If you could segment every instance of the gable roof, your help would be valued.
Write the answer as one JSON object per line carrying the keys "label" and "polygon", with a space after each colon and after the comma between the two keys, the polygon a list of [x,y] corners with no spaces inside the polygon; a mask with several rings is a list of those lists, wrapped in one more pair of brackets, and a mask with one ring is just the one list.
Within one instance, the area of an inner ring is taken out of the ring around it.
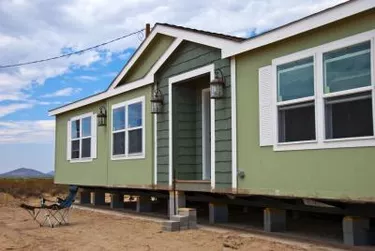
{"label": "gable roof", "polygon": [[[233,45],[246,39],[237,37],[216,33],[199,30],[168,24],[156,23],[150,34],[141,44],[120,72],[114,79],[106,91],[97,94],[51,110],[49,111],[49,115],[55,115],[93,103],[119,94],[124,92],[150,84],[154,82],[154,75],[156,72],[175,50],[184,40],[209,46],[217,48],[222,50],[230,45]],[[143,78],[118,86],[120,82],[150,44],[157,34],[167,35],[176,38],[164,53],[157,61]]]}
{"label": "gable roof", "polygon": [[[49,115],[55,115],[93,103],[124,92],[150,84],[154,82],[154,75],[156,72],[174,51],[184,40],[209,46],[221,49],[223,58],[234,56],[293,36],[334,22],[374,8],[375,8],[375,0],[349,0],[349,1],[335,6],[293,22],[251,38],[247,39],[211,32],[163,23],[156,23],[150,34],[141,44],[118,75],[112,82],[106,91],[89,97],[49,111]],[[142,78],[138,80],[118,86],[119,83],[145,50],[157,34],[162,34],[176,38],[147,74]]]}
{"label": "gable roof", "polygon": [[156,23],[151,32],[149,36],[142,43],[135,52],[128,62],[109,87],[108,90],[116,88],[120,81],[131,68],[134,64],[151,42],[157,34],[161,34],[197,43],[221,49],[223,49],[228,46],[237,43],[246,39],[227,35],[199,30],[184,27],[175,25],[168,24]]}

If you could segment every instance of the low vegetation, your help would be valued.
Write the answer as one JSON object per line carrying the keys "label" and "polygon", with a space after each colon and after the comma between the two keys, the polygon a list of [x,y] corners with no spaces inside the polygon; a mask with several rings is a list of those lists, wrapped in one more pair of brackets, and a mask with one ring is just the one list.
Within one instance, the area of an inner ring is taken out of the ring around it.
{"label": "low vegetation", "polygon": [[11,195],[15,198],[38,197],[43,194],[47,194],[53,196],[65,194],[68,192],[68,187],[64,185],[57,185],[53,183],[53,178],[0,178],[0,193],[5,193]]}

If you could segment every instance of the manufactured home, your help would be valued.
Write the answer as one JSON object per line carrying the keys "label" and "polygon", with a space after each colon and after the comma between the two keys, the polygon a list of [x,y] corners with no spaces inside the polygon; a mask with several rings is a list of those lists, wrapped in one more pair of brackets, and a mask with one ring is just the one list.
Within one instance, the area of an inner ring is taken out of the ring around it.
{"label": "manufactured home", "polygon": [[[375,107],[374,79],[375,67],[375,2],[371,0],[359,0],[347,2],[251,38],[241,38],[167,24],[156,24],[128,62],[106,91],[53,110],[48,114],[56,116],[55,183],[76,185],[95,192],[95,202],[103,201],[100,191],[112,192],[115,199],[118,193],[165,194],[170,197],[170,214],[175,210],[175,200],[182,207],[190,192],[197,198],[201,193],[210,206],[210,218],[213,222],[227,219],[227,204],[239,197],[249,205],[264,207],[271,227],[266,229],[284,229],[285,210],[324,211],[346,215],[343,221],[343,229],[352,228],[353,236],[344,235],[344,242],[351,244],[359,243],[354,234],[358,226],[369,228],[369,219],[375,216],[373,205],[375,201],[375,170],[372,165],[375,161],[374,111]],[[139,208],[147,208],[148,199],[139,199]],[[311,202],[319,203],[327,206],[314,207]]]}

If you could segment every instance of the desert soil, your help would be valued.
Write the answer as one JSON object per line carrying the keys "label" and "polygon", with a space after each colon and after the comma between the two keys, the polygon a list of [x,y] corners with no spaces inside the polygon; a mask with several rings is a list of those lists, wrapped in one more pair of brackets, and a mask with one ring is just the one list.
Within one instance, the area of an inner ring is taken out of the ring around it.
{"label": "desert soil", "polygon": [[77,250],[81,251],[108,250],[220,250],[255,250],[259,251],[266,250],[330,250],[329,248],[312,246],[312,244],[292,244],[276,239],[272,240],[255,237],[241,237],[238,233],[231,231],[222,233],[204,230],[190,230],[178,232],[162,232],[160,223],[142,220],[116,215],[109,215],[96,212],[74,209],[71,216],[70,225],[53,228],[39,227],[24,210],[18,207],[19,201],[0,193],[0,250]]}

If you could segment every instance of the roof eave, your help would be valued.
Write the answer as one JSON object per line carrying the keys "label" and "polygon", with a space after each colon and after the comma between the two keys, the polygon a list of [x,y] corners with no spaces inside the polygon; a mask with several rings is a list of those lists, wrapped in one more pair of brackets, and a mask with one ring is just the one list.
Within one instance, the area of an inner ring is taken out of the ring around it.
{"label": "roof eave", "polygon": [[368,10],[375,8],[375,0],[353,0],[332,7],[322,11],[296,21],[270,31],[255,37],[251,38],[233,46],[229,46],[223,49],[222,54],[223,58],[234,56],[269,44],[283,40],[288,38],[323,26]]}

